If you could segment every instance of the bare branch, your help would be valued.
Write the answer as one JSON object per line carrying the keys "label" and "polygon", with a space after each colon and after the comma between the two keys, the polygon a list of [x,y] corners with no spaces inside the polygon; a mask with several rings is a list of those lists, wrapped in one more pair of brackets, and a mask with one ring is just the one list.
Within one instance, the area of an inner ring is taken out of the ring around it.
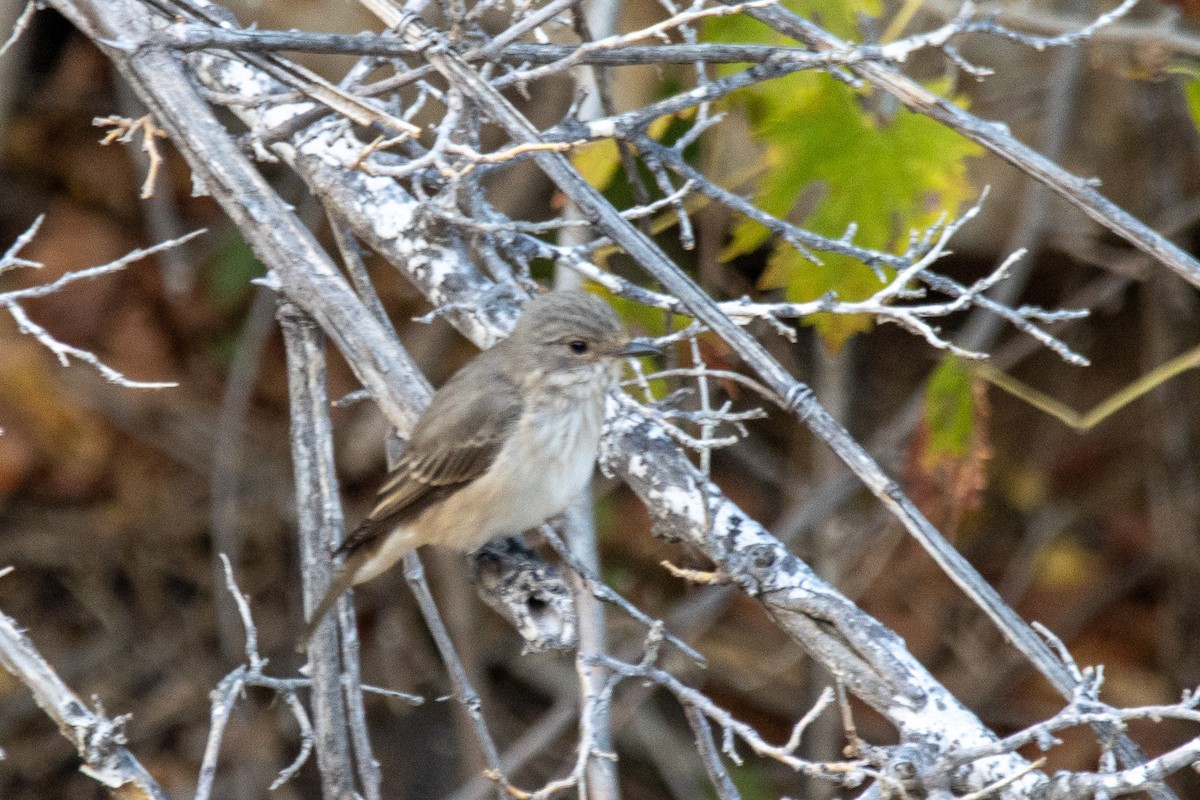
{"label": "bare branch", "polygon": [[[856,57],[818,54],[803,47],[715,43],[655,45],[613,45],[581,51],[577,46],[545,43],[512,43],[495,52],[467,54],[468,60],[499,58],[513,63],[549,64],[571,58],[573,63],[607,65],[661,64],[706,62],[721,63],[759,63],[776,60],[820,66],[844,63]],[[216,49],[253,52],[293,51],[327,54],[370,55],[403,57],[417,55],[422,48],[407,43],[390,34],[339,34],[253,29],[234,30],[196,23],[180,22],[166,28],[158,38],[159,43],[184,51]]]}
{"label": "bare branch", "polygon": [[[291,419],[291,439],[301,557],[301,573],[307,617],[326,592],[336,567],[332,556],[340,542],[343,523],[333,455],[332,428],[328,412],[323,335],[307,315],[286,302],[277,311],[286,351]],[[342,683],[342,667],[336,615],[326,617],[307,644],[308,665],[313,684],[312,699],[317,756],[326,798],[347,798],[354,792],[349,726]]]}
{"label": "bare branch", "polygon": [[0,47],[0,56],[2,56],[16,43],[27,28],[38,8],[36,0],[29,0],[18,18],[10,35]]}
{"label": "bare branch", "polygon": [[[23,289],[0,292],[0,303],[14,319],[20,332],[31,336],[51,351],[63,366],[68,366],[72,358],[90,364],[109,381],[126,388],[143,389],[171,388],[178,385],[173,382],[145,382],[132,380],[106,364],[92,352],[61,342],[43,327],[30,319],[19,303],[23,300],[47,296],[77,281],[90,279],[117,271],[132,263],[164,250],[179,246],[204,233],[206,229],[200,229],[180,237],[146,248],[137,249],[114,261],[98,266],[66,273],[51,283]],[[42,264],[19,258],[17,253],[33,239],[45,218],[40,215],[31,226],[17,239],[0,260],[0,273],[18,267],[40,268]]]}
{"label": "bare branch", "polygon": [[[163,250],[181,245],[208,231],[202,228],[177,238],[146,248],[136,249],[116,260],[97,266],[66,273],[51,283],[27,288],[14,290],[0,293],[0,303],[15,303],[28,299],[47,296],[77,281],[88,280],[123,269],[127,265],[136,262]],[[17,242],[24,245],[27,241],[23,238]],[[34,225],[40,224],[41,218]]]}
{"label": "bare branch", "polygon": [[10,617],[0,613],[0,665],[29,688],[39,707],[55,722],[63,736],[73,744],[83,764],[80,770],[107,788],[114,800],[129,798],[139,800],[170,800],[168,795],[125,746],[126,740],[124,729],[130,716],[108,717],[97,698],[93,698],[93,707],[89,708],[59,677],[51,665],[44,660],[30,640]]}
{"label": "bare branch", "polygon": [[[580,561],[561,539],[551,526],[545,524],[541,529],[542,534],[555,550],[557,554],[567,562],[571,568],[582,580],[585,588],[598,599],[612,604],[623,610],[634,619],[652,629],[662,626],[662,622],[649,617],[603,583],[587,565]],[[663,633],[664,639],[680,650],[684,654],[700,665],[705,663],[704,657],[688,644],[669,634]]]}
{"label": "bare branch", "polygon": [[[1093,31],[1088,38],[1094,43],[1110,43],[1149,45],[1162,45],[1174,52],[1200,57],[1200,39],[1191,32],[1180,27],[1174,14],[1164,13],[1158,19],[1118,21]],[[1025,8],[1007,4],[984,3],[981,8],[989,18],[1010,32],[1020,29],[1040,32],[1051,39],[1073,34],[1094,23],[1083,16],[1062,14],[1048,8]],[[924,5],[930,12],[944,18],[958,15],[959,4],[950,0],[932,0]]]}
{"label": "bare branch", "polygon": [[32,336],[54,354],[63,366],[69,366],[71,358],[90,364],[109,381],[122,387],[136,389],[156,389],[173,388],[178,385],[174,382],[146,382],[133,380],[105,364],[92,352],[63,343],[52,336],[47,330],[30,319],[21,306],[14,303],[5,303],[6,308],[15,321],[20,332]]}
{"label": "bare branch", "polygon": [[734,744],[734,739],[741,740],[756,754],[779,762],[798,772],[825,779],[841,786],[852,788],[860,784],[867,775],[878,778],[867,761],[820,763],[808,761],[796,755],[803,729],[832,701],[832,693],[826,693],[795,727],[789,741],[781,745],[768,743],[752,726],[739,721],[701,692],[685,685],[669,673],[647,663],[631,664],[606,656],[589,656],[585,660],[603,665],[616,676],[606,687],[609,693],[620,680],[633,678],[650,681],[670,691],[682,705],[714,723],[722,734],[722,752],[736,763],[742,763]]}

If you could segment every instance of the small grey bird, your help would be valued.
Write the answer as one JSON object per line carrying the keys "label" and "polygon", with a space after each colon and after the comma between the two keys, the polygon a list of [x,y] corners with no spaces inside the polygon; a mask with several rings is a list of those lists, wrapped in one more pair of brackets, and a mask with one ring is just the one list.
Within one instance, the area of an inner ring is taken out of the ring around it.
{"label": "small grey bird", "polygon": [[438,390],[418,420],[399,462],[381,488],[373,511],[339,546],[345,560],[312,615],[298,650],[304,652],[314,631],[344,590],[376,577],[418,546],[434,543],[469,552],[493,538],[516,535],[562,513],[586,486],[596,462],[606,394],[617,383],[624,358],[661,353],[656,347],[630,339],[610,305],[590,293],[573,290],[546,293],[529,302],[510,336],[474,358]]}

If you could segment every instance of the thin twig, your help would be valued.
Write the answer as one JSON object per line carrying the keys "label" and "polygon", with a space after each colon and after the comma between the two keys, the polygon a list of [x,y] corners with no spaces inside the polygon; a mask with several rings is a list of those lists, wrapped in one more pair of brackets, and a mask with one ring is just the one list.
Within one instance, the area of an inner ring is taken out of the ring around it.
{"label": "thin twig", "polygon": [[[596,598],[614,605],[621,609],[631,617],[651,629],[662,625],[662,621],[653,619],[634,606],[600,580],[590,568],[578,559],[572,551],[561,539],[551,526],[544,524],[541,528],[542,535],[551,545],[559,556],[565,560],[574,572],[582,578],[586,587]],[[663,632],[664,639],[701,666],[705,664],[705,658],[691,646],[670,634]]]}
{"label": "thin twig", "polygon": [[112,116],[93,119],[93,126],[114,128],[100,141],[101,145],[107,145],[115,142],[130,143],[133,137],[140,130],[142,134],[142,151],[146,154],[148,161],[147,174],[140,193],[140,199],[145,200],[152,197],[159,170],[163,161],[158,149],[156,139],[166,138],[166,132],[155,125],[151,114],[146,114],[136,120]]}
{"label": "thin twig", "polygon": [[[180,237],[146,248],[136,249],[116,260],[94,267],[65,273],[53,282],[22,289],[0,292],[0,303],[14,319],[20,332],[31,336],[51,351],[63,366],[68,366],[72,358],[89,364],[109,381],[126,388],[141,389],[159,389],[176,387],[174,382],[146,382],[133,380],[106,364],[94,353],[59,341],[48,331],[29,317],[19,303],[24,300],[47,296],[77,281],[91,279],[120,270],[129,264],[161,251],[178,246],[204,233],[206,229],[200,229]],[[16,254],[35,237],[44,217],[40,217],[17,239],[0,260],[0,273],[15,267],[41,267],[40,263],[21,259]]]}
{"label": "thin twig", "polygon": [[470,681],[447,631],[435,602],[425,580],[423,567],[416,553],[410,552],[404,559],[405,578],[416,599],[429,631],[433,638],[453,684],[456,698],[471,720],[490,775],[495,776],[497,800],[504,800],[505,793],[502,787],[508,784],[495,743],[487,727],[482,711],[482,704]]}

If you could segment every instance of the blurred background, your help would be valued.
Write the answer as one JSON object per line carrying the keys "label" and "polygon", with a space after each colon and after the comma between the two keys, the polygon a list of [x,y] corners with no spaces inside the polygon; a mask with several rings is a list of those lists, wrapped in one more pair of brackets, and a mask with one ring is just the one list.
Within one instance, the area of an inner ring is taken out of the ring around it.
{"label": "blurred background", "polygon": [[[0,553],[0,610],[16,619],[80,697],[97,696],[111,713],[133,712],[128,745],[175,797],[190,797],[208,731],[210,690],[242,657],[242,632],[213,564],[216,551],[229,553],[258,623],[261,649],[278,675],[294,671],[300,605],[287,432],[287,391],[273,298],[249,283],[262,269],[212,200],[192,197],[188,168],[168,144],[153,198],[138,199],[147,166],[138,144],[102,146],[93,118],[145,113],[102,55],[53,11],[41,11],[20,43],[0,60],[0,247],[7,247],[42,213],[46,223],[22,255],[46,266],[4,274],[0,290],[41,283],[202,226],[209,232],[179,249],[25,305],[31,317],[63,341],[89,349],[134,379],[178,381],[178,389],[134,392],[108,384],[86,364],[62,368],[47,350],[0,317]],[[960,448],[937,449],[936,404],[947,392],[928,382],[943,355],[893,325],[841,333],[805,325],[794,343],[763,333],[774,353],[822,398],[1025,618],[1045,623],[1066,641],[1081,664],[1104,663],[1107,701],[1117,705],[1169,703],[1200,682],[1199,375],[1188,371],[1082,432],[983,382],[969,380],[949,394],[973,419]],[[912,651],[991,728],[1004,734],[1049,716],[1062,704],[884,512],[795,421],[774,415],[752,424],[747,439],[714,455],[713,476],[730,497],[793,546],[815,569],[905,638]],[[1084,412],[1167,360],[1200,345],[1196,292],[991,155],[956,153],[969,198],[992,186],[982,217],[962,231],[942,269],[965,283],[979,278],[1015,247],[1029,247],[1029,277],[1018,301],[1052,307],[1090,306],[1092,317],[1053,328],[1093,365],[1082,369],[970,315],[946,321],[946,333],[982,337],[1002,368],[1034,388]],[[998,73],[984,82],[946,73],[942,61],[911,67],[1077,174],[1101,179],[1106,196],[1195,253],[1200,229],[1200,144],[1189,104],[1200,34],[1183,33],[1191,56],[1145,35],[1104,36],[1080,50],[1037,52],[1009,43],[970,40],[963,54]],[[604,577],[639,606],[684,628],[710,662],[703,673],[676,664],[688,681],[779,740],[828,682],[749,598],[698,590],[663,572],[661,559],[703,569],[703,559],[650,537],[646,513],[628,491],[600,479],[596,488]],[[367,681],[431,698],[418,709],[374,696],[367,705],[388,798],[447,796],[480,770],[479,755],[452,702],[433,702],[451,689],[398,573],[357,591]],[[551,743],[515,777],[536,786],[572,760],[574,676],[570,654],[521,655],[520,638],[476,599],[461,556],[430,550],[431,581],[484,699],[485,714],[502,749],[533,728]],[[627,798],[695,798],[709,791],[682,715],[669,699],[628,686],[616,711],[623,792]],[[22,685],[0,672],[0,799],[73,800],[104,796]],[[269,695],[249,694],[225,735],[217,797],[258,798],[295,753],[299,732]],[[771,296],[792,290],[771,275],[769,244],[757,241],[721,259],[739,221],[711,207],[696,214],[699,248],[679,256],[715,296]],[[372,275],[405,345],[437,386],[475,351],[446,324],[411,322],[431,309],[394,269],[376,262]],[[384,421],[369,403],[333,410],[346,519],[362,516],[383,473]],[[234,8],[242,21],[268,27],[351,32],[375,27],[352,3],[267,0]],[[796,202],[805,217],[828,196],[852,190],[865,213],[890,219],[888,174],[839,183],[837,172]],[[750,761],[735,773],[744,797],[828,796],[776,764]],[[562,205],[546,181],[529,171],[507,198],[512,214],[544,219]],[[749,147],[707,138],[704,163],[728,176],[772,145],[754,132]],[[617,105],[630,108],[669,89],[677,74],[648,72],[616,83]],[[325,218],[295,178],[267,164],[279,191],[326,242]],[[1097,750],[1083,733],[1051,752],[1048,768],[1094,769]],[[1166,722],[1131,727],[1151,755],[1196,734]],[[287,800],[320,796],[312,765],[271,796]],[[813,753],[837,754],[841,728],[832,715],[814,734]],[[1176,12],[1188,32],[1200,8],[1147,2],[1139,20]],[[1035,19],[1096,12],[1087,2],[1023,8]],[[902,112],[870,96],[857,109],[884,129]],[[919,5],[909,31],[934,25],[955,9],[931,2]],[[335,398],[359,387],[334,355],[329,376]],[[611,636],[617,645],[635,642],[643,633],[614,611]],[[860,734],[886,742],[892,732],[861,708]],[[703,343],[710,365],[737,368],[718,341]],[[653,17],[656,7],[630,2],[622,27]],[[545,97],[547,119],[564,110],[571,94]],[[305,62],[334,76],[345,61],[309,58]],[[0,11],[5,36],[22,5],[10,1]],[[728,135],[757,130],[752,108]],[[1200,783],[1184,775],[1182,796],[1200,796]],[[944,197],[929,195],[926,212],[942,209]],[[756,403],[729,385],[735,403]]]}

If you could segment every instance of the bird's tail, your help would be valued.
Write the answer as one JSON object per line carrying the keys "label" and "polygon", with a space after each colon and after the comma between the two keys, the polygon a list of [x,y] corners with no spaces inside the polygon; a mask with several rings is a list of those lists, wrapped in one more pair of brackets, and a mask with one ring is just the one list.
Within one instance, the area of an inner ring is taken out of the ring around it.
{"label": "bird's tail", "polygon": [[302,655],[306,653],[312,638],[320,625],[343,593],[355,584],[358,572],[366,558],[366,553],[356,553],[347,558],[338,569],[328,587],[309,619],[304,633],[297,643],[296,651]]}

